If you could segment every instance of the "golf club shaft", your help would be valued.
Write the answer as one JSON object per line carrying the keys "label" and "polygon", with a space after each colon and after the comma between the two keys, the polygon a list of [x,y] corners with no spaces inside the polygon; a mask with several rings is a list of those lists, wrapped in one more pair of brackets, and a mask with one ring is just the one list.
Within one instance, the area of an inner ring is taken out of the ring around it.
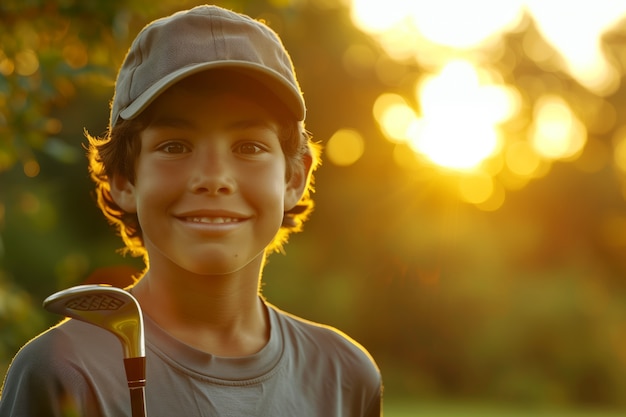
{"label": "golf club shaft", "polygon": [[130,394],[132,417],[147,417],[145,401],[145,373],[146,357],[135,357],[133,358],[125,358],[124,363]]}
{"label": "golf club shaft", "polygon": [[131,408],[132,413],[132,417],[147,417],[145,406],[145,393],[144,387],[137,387],[135,388],[130,388]]}

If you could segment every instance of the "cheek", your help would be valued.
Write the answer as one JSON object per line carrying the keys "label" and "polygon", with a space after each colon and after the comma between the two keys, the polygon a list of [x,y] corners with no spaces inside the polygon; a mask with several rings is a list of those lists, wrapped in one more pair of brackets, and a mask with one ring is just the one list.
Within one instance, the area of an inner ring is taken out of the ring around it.
{"label": "cheek", "polygon": [[136,171],[138,179],[135,184],[138,209],[149,204],[157,204],[170,198],[175,194],[179,193],[183,184],[184,174],[181,169],[175,170],[165,164],[159,166],[144,164],[138,164]]}
{"label": "cheek", "polygon": [[274,202],[282,199],[285,191],[285,182],[275,178],[263,180],[262,176],[256,176],[245,184],[240,187],[247,187],[249,195],[254,195],[257,200],[264,201],[267,203]]}
{"label": "cheek", "polygon": [[164,186],[172,186],[181,183],[185,179],[187,174],[185,170],[189,168],[189,164],[174,164],[149,158],[144,159],[139,161],[136,166],[136,178],[141,180],[141,185],[145,188]]}
{"label": "cheek", "polygon": [[253,175],[248,176],[248,180],[244,183],[240,183],[240,187],[245,187],[248,195],[252,196],[258,203],[272,208],[272,210],[276,210],[282,218],[286,186],[284,169],[281,167],[271,167],[273,168],[262,170],[256,170]]}

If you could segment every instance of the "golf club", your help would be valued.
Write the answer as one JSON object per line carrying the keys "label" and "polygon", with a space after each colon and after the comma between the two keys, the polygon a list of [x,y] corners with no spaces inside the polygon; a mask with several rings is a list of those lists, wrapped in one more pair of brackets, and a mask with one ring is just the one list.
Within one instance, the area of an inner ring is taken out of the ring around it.
{"label": "golf club", "polygon": [[124,353],[124,364],[130,393],[132,417],[146,417],[145,402],[145,347],[143,319],[139,303],[129,292],[122,289],[106,285],[81,285],[57,292],[46,298],[43,303],[44,308],[55,313],[77,319],[109,331],[119,338],[123,347]]}

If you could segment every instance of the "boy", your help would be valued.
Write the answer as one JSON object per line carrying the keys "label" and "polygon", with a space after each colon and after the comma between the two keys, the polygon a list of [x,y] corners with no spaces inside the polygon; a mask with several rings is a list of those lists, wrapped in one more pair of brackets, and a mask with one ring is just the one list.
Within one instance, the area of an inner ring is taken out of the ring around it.
{"label": "boy", "polygon": [[[259,295],[259,281],[266,256],[285,242],[290,231],[298,230],[312,208],[310,197],[311,174],[317,165],[316,151],[304,129],[305,106],[289,57],[275,33],[262,23],[215,6],[200,6],[151,23],[137,36],[118,74],[108,134],[104,139],[89,138],[90,169],[96,185],[99,206],[117,228],[130,252],[144,256],[147,267],[141,278],[128,289],[142,305],[146,330],[146,399],[148,416],[289,416],[381,416],[381,376],[367,351],[339,331],[294,317],[269,304]],[[120,343],[106,331],[70,318],[31,341],[17,354],[6,377],[0,405],[0,416],[131,416]]]}

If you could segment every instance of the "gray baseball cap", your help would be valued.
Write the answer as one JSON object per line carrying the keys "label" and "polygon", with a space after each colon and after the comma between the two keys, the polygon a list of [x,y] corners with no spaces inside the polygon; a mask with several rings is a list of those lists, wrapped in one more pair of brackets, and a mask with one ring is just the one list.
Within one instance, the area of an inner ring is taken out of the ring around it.
{"label": "gray baseball cap", "polygon": [[218,7],[205,5],[176,13],[168,17],[156,20],[144,27],[132,43],[118,74],[111,110],[110,124],[112,128],[120,119],[132,119],[137,116],[164,91],[183,78],[202,71],[219,68],[241,72],[258,81],[271,90],[286,106],[298,121],[304,120],[306,112],[305,104],[290,57],[277,34],[266,25],[247,16]]}

